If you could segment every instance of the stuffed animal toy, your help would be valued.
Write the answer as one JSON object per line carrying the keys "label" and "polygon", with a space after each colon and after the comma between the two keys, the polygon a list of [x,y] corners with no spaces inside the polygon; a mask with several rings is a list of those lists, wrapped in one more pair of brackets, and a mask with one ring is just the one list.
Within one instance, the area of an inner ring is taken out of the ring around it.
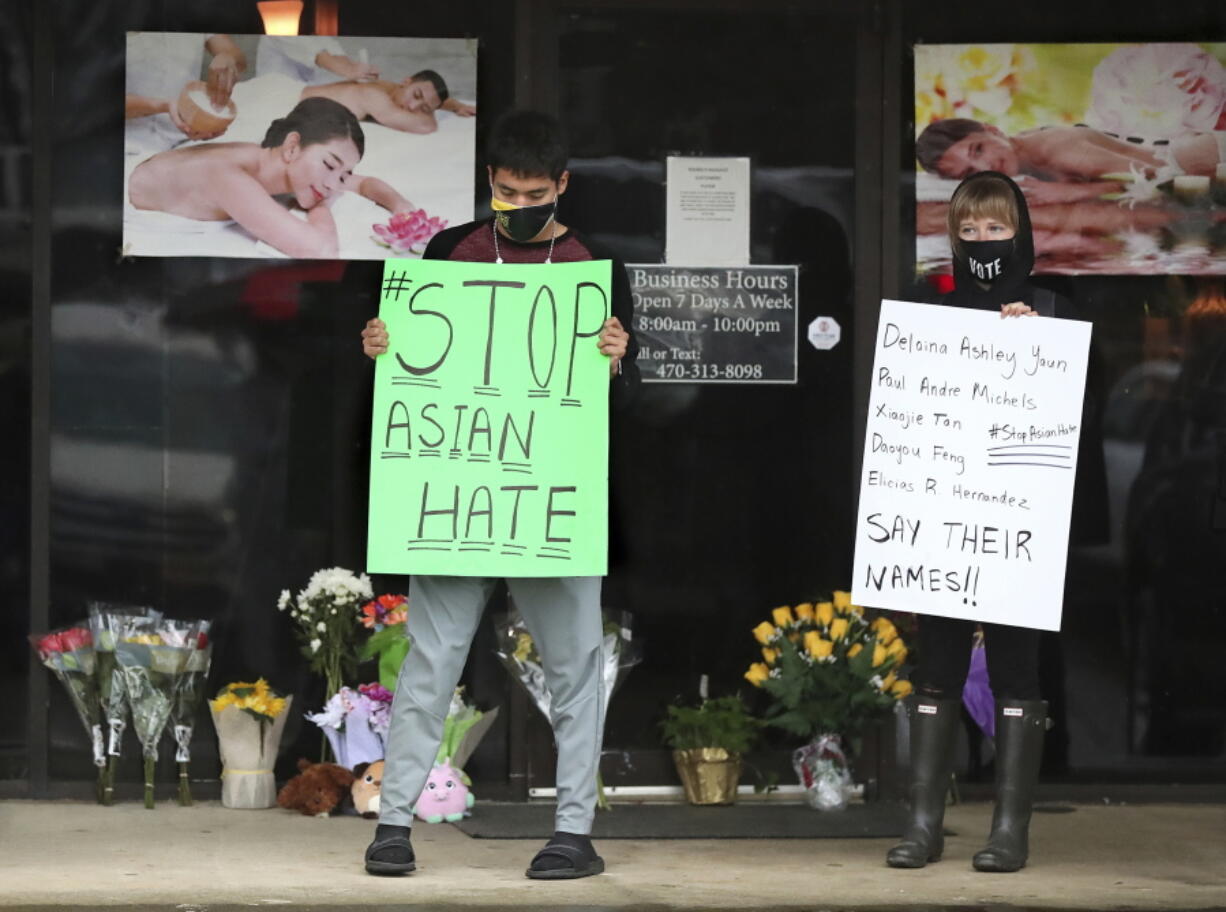
{"label": "stuffed animal toy", "polygon": [[415,816],[427,823],[452,822],[460,821],[474,804],[474,797],[469,790],[464,773],[453,768],[448,759],[432,767],[426,785],[418,799],[414,811]]}
{"label": "stuffed animal toy", "polygon": [[299,811],[308,816],[325,817],[340,806],[348,794],[354,780],[353,772],[338,765],[329,763],[313,763],[301,758],[298,762],[299,774],[287,782],[277,795],[277,803],[282,808]]}
{"label": "stuffed animal toy", "polygon": [[369,763],[361,763],[354,767],[354,779],[351,789],[354,808],[357,814],[368,819],[377,818],[379,813],[381,785],[385,763],[382,759]]}

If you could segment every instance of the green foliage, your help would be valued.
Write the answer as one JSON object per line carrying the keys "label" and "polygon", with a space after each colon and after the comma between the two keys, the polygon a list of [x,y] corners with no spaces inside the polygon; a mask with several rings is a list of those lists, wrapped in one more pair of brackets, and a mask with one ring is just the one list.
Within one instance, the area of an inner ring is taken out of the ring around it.
{"label": "green foliage", "polygon": [[782,729],[807,741],[825,732],[837,733],[849,738],[857,736],[866,722],[887,710],[895,703],[895,697],[888,692],[882,692],[870,683],[873,676],[886,676],[896,663],[891,657],[876,667],[872,666],[873,642],[853,656],[837,656],[827,661],[811,659],[800,645],[780,636],[772,645],[780,653],[774,667],[779,671],[763,681],[761,686],[773,699],[764,721],[766,725]]}
{"label": "green foliage", "polygon": [[410,642],[405,631],[405,622],[385,626],[383,630],[374,632],[362,647],[360,654],[360,660],[378,659],[378,682],[388,690],[394,692],[400,668],[410,648]]}
{"label": "green foliage", "polygon": [[664,743],[673,749],[682,750],[709,747],[723,748],[731,753],[741,753],[749,749],[757,738],[761,722],[749,714],[738,694],[704,701],[697,707],[670,705],[660,727]]}

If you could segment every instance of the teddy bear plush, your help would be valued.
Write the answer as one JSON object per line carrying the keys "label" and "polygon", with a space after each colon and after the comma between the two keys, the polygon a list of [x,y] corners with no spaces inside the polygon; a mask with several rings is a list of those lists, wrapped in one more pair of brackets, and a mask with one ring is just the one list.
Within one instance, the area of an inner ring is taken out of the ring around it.
{"label": "teddy bear plush", "polygon": [[378,760],[371,763],[361,763],[354,767],[354,779],[351,789],[353,804],[356,813],[365,818],[373,819],[378,817],[379,811],[381,786],[385,764],[383,760]]}
{"label": "teddy bear plush", "polygon": [[297,764],[300,772],[283,786],[277,796],[277,803],[282,808],[299,811],[308,816],[326,817],[341,805],[348,795],[355,776],[350,770],[332,763],[313,763],[305,759],[300,759]]}

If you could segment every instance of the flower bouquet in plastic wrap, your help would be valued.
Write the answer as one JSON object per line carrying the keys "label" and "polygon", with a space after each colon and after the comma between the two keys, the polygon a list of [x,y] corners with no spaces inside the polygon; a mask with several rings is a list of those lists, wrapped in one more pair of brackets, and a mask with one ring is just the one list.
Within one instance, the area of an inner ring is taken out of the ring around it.
{"label": "flower bouquet in plastic wrap", "polygon": [[384,594],[361,607],[361,624],[373,632],[362,648],[360,657],[364,660],[377,659],[379,684],[388,691],[394,691],[400,668],[409,650],[410,644],[406,631],[408,600],[403,594]]}
{"label": "flower bouquet in plastic wrap", "polygon": [[483,712],[465,700],[464,687],[456,687],[444,725],[443,735],[435,761],[436,765],[448,763],[463,776],[466,786],[471,784],[463,768],[482,739],[497,718],[498,708]]}
{"label": "flower bouquet in plastic wrap", "polygon": [[262,678],[253,683],[236,682],[223,687],[215,699],[209,701],[212,718],[217,732],[222,769],[222,805],[231,808],[268,808],[276,805],[276,786],[273,767],[292,696],[282,697],[270,688],[267,682]]}
{"label": "flower bouquet in plastic wrap", "polygon": [[197,648],[200,622],[110,615],[107,627],[113,639],[115,661],[121,675],[134,731],[142,747],[144,778],[144,802],[146,808],[154,808],[154,780],[159,742],[169,719],[175,694],[190,658]]}
{"label": "flower bouquet in plastic wrap", "polygon": [[371,763],[384,758],[385,752],[385,739],[390,721],[391,692],[379,684],[363,684],[356,689],[344,686],[328,700],[321,712],[304,714],[306,718],[321,728],[331,747],[336,763],[350,770],[361,763]]}
{"label": "flower bouquet in plastic wrap", "polygon": [[105,797],[107,760],[102,724],[102,716],[97,687],[97,664],[92,635],[86,622],[40,635],[31,635],[29,639],[43,665],[52,671],[67,692],[79,718],[85,728],[92,746],[93,761],[98,770],[97,800],[101,803]]}
{"label": "flower bouquet in plastic wrap", "polygon": [[176,748],[176,759],[179,769],[179,804],[189,807],[193,802],[190,785],[189,767],[191,759],[191,743],[195,722],[205,691],[207,676],[211,665],[212,643],[209,637],[210,621],[199,621],[194,646],[189,652],[172,699],[170,717]]}
{"label": "flower bouquet in plastic wrap", "polygon": [[110,805],[113,801],[115,775],[122,749],[122,739],[127,726],[128,710],[123,677],[116,660],[115,638],[111,628],[118,618],[133,617],[156,619],[161,617],[161,613],[145,606],[128,606],[99,602],[89,604],[89,626],[95,650],[97,673],[97,689],[103,724],[107,732],[107,763],[104,775],[101,804]]}
{"label": "flower bouquet in plastic wrap", "polygon": [[[523,686],[546,719],[552,721],[550,712],[551,700],[540,658],[532,637],[522,617],[513,610],[497,624],[497,654],[513,678]],[[634,642],[632,636],[632,615],[628,612],[619,612],[615,618],[610,612],[605,612],[603,637],[601,646],[604,710],[607,715],[609,700],[630,670],[641,658],[640,644]],[[598,782],[598,807],[608,809],[609,805],[603,791],[603,783]]]}

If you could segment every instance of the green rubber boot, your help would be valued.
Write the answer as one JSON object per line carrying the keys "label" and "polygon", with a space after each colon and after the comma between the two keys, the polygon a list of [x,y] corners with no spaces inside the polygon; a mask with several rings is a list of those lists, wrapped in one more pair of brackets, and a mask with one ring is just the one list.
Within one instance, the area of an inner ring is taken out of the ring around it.
{"label": "green rubber boot", "polygon": [[901,841],[887,852],[887,865],[897,868],[922,868],[928,863],[940,860],[943,849],[943,819],[951,772],[953,750],[961,709],[961,701],[957,699],[936,699],[914,695],[907,704],[910,723],[911,780],[910,792],[911,808],[910,821]]}
{"label": "green rubber boot", "polygon": [[1025,866],[1028,855],[1028,831],[1041,760],[1047,717],[1047,703],[1043,701],[1006,701],[996,702],[996,802],[988,845],[974,856],[973,865],[976,870],[986,872],[1014,872]]}

